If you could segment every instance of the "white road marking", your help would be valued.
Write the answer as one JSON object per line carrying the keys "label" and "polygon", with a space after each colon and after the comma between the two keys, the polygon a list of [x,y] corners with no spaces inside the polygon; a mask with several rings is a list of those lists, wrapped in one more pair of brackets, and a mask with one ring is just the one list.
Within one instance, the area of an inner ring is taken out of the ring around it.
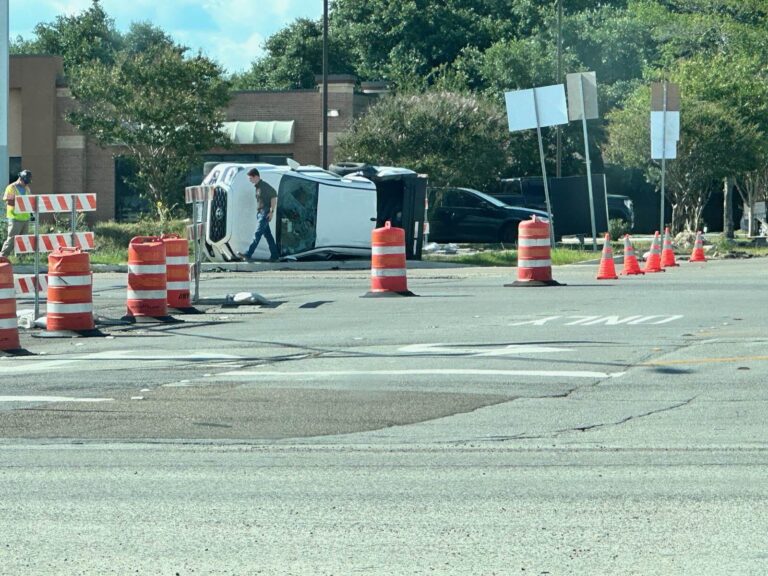
{"label": "white road marking", "polygon": [[643,315],[621,316],[612,315],[606,316],[593,315],[595,316],[552,316],[531,320],[521,320],[512,322],[507,325],[512,326],[543,326],[549,323],[556,323],[559,319],[564,326],[593,326],[598,325],[613,326],[624,325],[631,326],[644,324],[649,325],[660,325],[675,321],[683,318],[683,315]]}
{"label": "white road marking", "polygon": [[0,403],[13,402],[18,402],[22,403],[33,402],[53,403],[64,402],[90,403],[109,402],[115,400],[111,398],[88,398],[74,397],[52,396],[0,396]]}
{"label": "white road marking", "polygon": [[436,376],[447,375],[470,376],[495,376],[577,378],[614,378],[622,376],[626,372],[615,372],[611,373],[590,371],[523,370],[458,369],[414,369],[412,370],[340,370],[318,371],[299,371],[295,372],[281,371],[235,371],[220,373],[216,377],[242,377],[262,379],[319,379],[347,377],[378,376]]}
{"label": "white road marking", "polygon": [[59,368],[80,362],[89,362],[94,360],[107,361],[139,361],[176,362],[230,360],[242,361],[242,357],[236,355],[213,353],[187,353],[169,352],[156,354],[131,350],[124,351],[112,351],[62,357],[39,356],[33,357],[0,357],[0,372],[4,375],[47,371],[55,368]]}
{"label": "white road marking", "polygon": [[398,352],[409,354],[419,354],[446,355],[499,356],[527,354],[571,352],[576,351],[573,349],[558,347],[552,347],[533,345],[508,345],[496,347],[476,346],[463,344],[431,343],[425,344],[417,344],[401,347]]}

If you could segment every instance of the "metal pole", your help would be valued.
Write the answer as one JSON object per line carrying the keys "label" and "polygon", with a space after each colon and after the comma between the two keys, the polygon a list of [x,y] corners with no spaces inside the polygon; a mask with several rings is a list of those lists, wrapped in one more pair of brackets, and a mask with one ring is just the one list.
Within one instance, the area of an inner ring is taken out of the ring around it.
{"label": "metal pole", "polygon": [[192,303],[197,303],[199,299],[199,276],[198,272],[200,265],[200,240],[198,230],[198,222],[200,215],[200,209],[202,204],[197,202],[192,202],[192,236],[194,251],[193,280],[194,286],[192,298]]}
{"label": "metal pole", "polygon": [[73,247],[77,247],[76,230],[77,211],[76,202],[77,198],[75,194],[71,194],[71,201],[72,205],[71,210],[71,242]]}
{"label": "metal pole", "polygon": [[662,166],[661,173],[660,224],[659,231],[662,235],[664,232],[664,222],[665,200],[665,182],[666,160],[666,136],[667,92],[667,82],[664,80],[663,87],[663,105],[662,128]]}
{"label": "metal pole", "polygon": [[8,101],[9,97],[9,0],[0,0],[0,183],[4,189],[10,180],[9,175],[8,125],[9,107]]}
{"label": "metal pole", "polygon": [[324,169],[328,169],[328,74],[328,0],[323,0],[323,51],[322,74],[323,78],[322,107],[322,164]]}
{"label": "metal pole", "polygon": [[[585,150],[585,157],[587,172],[588,191],[589,195],[591,223],[593,240],[593,251],[597,251],[597,242],[596,225],[594,203],[591,169],[591,163],[589,150],[587,124],[586,118],[583,75],[579,76],[581,100],[581,106],[583,133]],[[606,212],[606,218],[608,216]]]}
{"label": "metal pole", "polygon": [[34,202],[35,206],[34,211],[35,223],[35,248],[34,257],[35,287],[34,312],[33,325],[39,316],[39,293],[40,255],[39,219],[39,205],[38,198],[34,196]]}
{"label": "metal pole", "polygon": [[533,90],[534,103],[536,118],[536,125],[542,172],[547,212],[549,221],[551,247],[554,248],[555,244],[555,237],[550,198],[546,171],[544,150],[541,129],[539,119],[538,105],[535,88]]}
{"label": "metal pole", "polygon": [[[557,0],[558,7],[557,8],[557,68],[555,84],[560,84],[562,77],[562,14],[563,16],[562,0]],[[561,178],[562,150],[562,128],[559,124],[556,129],[556,177]]]}

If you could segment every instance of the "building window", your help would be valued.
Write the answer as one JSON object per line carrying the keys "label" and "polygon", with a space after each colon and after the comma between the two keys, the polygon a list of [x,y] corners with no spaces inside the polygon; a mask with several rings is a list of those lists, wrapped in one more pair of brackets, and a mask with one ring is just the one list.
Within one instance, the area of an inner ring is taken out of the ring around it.
{"label": "building window", "polygon": [[19,172],[22,170],[22,157],[9,157],[9,183],[14,182],[18,177]]}

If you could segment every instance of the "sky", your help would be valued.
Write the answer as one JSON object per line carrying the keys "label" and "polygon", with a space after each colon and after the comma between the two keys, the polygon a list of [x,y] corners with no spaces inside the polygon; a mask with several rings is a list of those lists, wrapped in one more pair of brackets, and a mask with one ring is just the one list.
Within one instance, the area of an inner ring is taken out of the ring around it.
{"label": "sky", "polygon": [[[323,0],[102,0],[101,5],[120,31],[127,31],[132,21],[148,21],[162,29],[178,43],[188,47],[194,52],[200,51],[223,66],[229,72],[241,72],[248,69],[253,60],[263,55],[263,42],[270,36],[299,17],[320,19],[323,12]],[[19,36],[31,40],[35,24],[54,22],[58,15],[75,15],[91,6],[92,0],[9,0],[9,29],[12,40]]]}

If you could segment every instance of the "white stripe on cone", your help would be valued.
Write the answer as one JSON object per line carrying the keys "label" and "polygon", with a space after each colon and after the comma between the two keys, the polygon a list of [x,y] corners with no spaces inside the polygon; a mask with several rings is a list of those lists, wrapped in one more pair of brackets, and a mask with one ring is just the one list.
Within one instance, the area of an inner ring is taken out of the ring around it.
{"label": "white stripe on cone", "polygon": [[179,256],[175,257],[166,257],[166,265],[185,265],[189,264],[189,257],[185,256]]}
{"label": "white stripe on cone", "polygon": [[551,267],[551,260],[518,260],[518,268],[538,268]]}
{"label": "white stripe on cone", "polygon": [[167,296],[166,291],[138,291],[128,290],[127,295],[128,300],[165,300],[166,296]]}
{"label": "white stripe on cone", "polygon": [[83,303],[65,304],[48,301],[46,307],[47,313],[59,313],[66,314],[85,313],[93,311],[93,303]]}
{"label": "white stripe on cone", "polygon": [[518,241],[518,247],[543,247],[550,246],[550,240],[547,238],[536,239],[530,238],[520,238]]}
{"label": "white stripe on cone", "polygon": [[128,269],[130,273],[138,275],[149,274],[166,274],[166,265],[145,265],[129,264]]}
{"label": "white stripe on cone", "polygon": [[90,274],[89,275],[75,276],[59,276],[49,275],[49,281],[48,285],[52,287],[82,286],[92,285],[92,278]]}
{"label": "white stripe on cone", "polygon": [[392,268],[388,269],[371,269],[371,276],[376,277],[395,277],[406,276],[406,269],[397,269]]}
{"label": "white stripe on cone", "polygon": [[405,253],[405,246],[372,246],[372,255],[399,255]]}

